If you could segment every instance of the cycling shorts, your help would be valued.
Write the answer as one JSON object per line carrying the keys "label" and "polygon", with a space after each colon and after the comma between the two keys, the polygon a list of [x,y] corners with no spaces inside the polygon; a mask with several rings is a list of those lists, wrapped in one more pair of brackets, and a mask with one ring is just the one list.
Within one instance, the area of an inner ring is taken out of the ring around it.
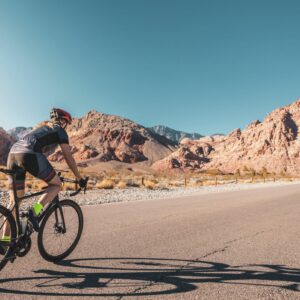
{"label": "cycling shorts", "polygon": [[[52,166],[44,155],[40,153],[9,153],[7,164],[7,168],[13,170],[17,171],[16,178],[16,190],[22,190],[25,188],[25,184],[26,172],[29,172],[31,175],[44,181],[47,183],[51,181],[54,177],[56,173]],[[9,185],[12,189],[12,176],[9,176]]]}

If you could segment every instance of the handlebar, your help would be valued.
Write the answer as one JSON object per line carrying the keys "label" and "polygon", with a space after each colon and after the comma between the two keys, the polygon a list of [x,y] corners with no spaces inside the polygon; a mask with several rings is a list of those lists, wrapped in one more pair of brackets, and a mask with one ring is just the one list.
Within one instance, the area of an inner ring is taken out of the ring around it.
{"label": "handlebar", "polygon": [[[76,191],[70,194],[70,196],[75,196],[81,192],[82,190],[84,193],[85,194],[86,193],[87,185],[89,178],[90,177],[86,177],[85,179],[86,183],[86,186],[83,188],[79,187]],[[61,181],[63,182],[72,183],[77,184],[75,185],[79,184],[79,181],[77,180],[66,178],[62,176],[61,177],[61,172],[58,172],[58,176],[59,176]]]}

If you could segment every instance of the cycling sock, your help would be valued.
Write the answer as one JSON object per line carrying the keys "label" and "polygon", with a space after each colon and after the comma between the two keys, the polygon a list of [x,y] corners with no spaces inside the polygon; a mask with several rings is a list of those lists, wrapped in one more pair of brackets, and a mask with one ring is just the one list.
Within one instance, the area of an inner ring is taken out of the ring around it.
{"label": "cycling sock", "polygon": [[41,212],[43,209],[43,205],[40,203],[35,203],[32,208],[33,208],[33,210],[36,216],[38,216]]}
{"label": "cycling sock", "polygon": [[2,236],[1,241],[10,242],[11,240],[10,234],[9,236],[5,235],[3,235],[3,238]]}

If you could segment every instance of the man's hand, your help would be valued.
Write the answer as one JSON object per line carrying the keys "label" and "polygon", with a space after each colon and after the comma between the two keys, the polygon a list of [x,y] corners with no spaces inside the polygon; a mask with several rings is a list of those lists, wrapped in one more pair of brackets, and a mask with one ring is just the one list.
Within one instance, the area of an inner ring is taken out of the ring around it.
{"label": "man's hand", "polygon": [[87,184],[87,179],[85,179],[81,178],[78,182],[78,183],[81,189],[82,187],[82,189],[85,188],[86,188]]}

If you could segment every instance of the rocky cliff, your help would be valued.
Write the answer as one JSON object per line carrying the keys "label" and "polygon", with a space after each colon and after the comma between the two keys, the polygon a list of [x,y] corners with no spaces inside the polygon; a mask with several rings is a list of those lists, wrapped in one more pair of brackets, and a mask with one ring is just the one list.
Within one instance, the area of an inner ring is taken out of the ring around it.
{"label": "rocky cliff", "polygon": [[[72,124],[68,129],[73,155],[77,161],[109,161],[114,160],[122,162],[131,163],[146,161],[150,164],[165,157],[174,151],[177,144],[161,136],[154,133],[142,126],[130,120],[117,116],[100,113],[96,111],[91,111],[83,117],[74,120]],[[62,155],[60,151],[57,151],[50,156],[50,160],[59,162],[62,161]]]}
{"label": "rocky cliff", "polygon": [[205,137],[195,141],[188,139],[182,140],[179,149],[166,158],[155,163],[152,168],[163,170],[180,168],[184,170],[198,170],[217,169],[223,172],[236,172],[237,170],[250,169],[258,171],[266,168],[268,171],[277,173],[284,172],[295,174],[300,173],[300,156],[299,158],[300,144],[299,132],[300,126],[300,99],[292,104],[275,110],[271,113],[261,122],[257,120],[248,125],[244,130],[236,129],[226,136]]}

